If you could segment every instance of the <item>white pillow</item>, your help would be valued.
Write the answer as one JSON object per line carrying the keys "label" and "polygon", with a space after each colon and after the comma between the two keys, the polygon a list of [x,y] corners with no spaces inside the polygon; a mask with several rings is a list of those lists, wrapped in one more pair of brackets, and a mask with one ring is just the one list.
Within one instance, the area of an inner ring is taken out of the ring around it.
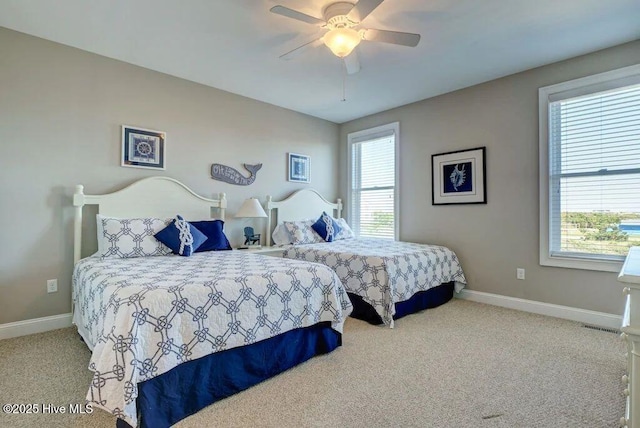
{"label": "white pillow", "polygon": [[286,228],[285,228],[283,223],[279,223],[273,231],[272,238],[274,245],[280,246],[284,245],[288,245],[292,243],[292,239]]}
{"label": "white pillow", "polygon": [[97,256],[103,257],[126,258],[167,255],[172,253],[171,249],[156,239],[154,235],[166,227],[172,219],[144,218],[123,219],[97,215],[98,251]]}
{"label": "white pillow", "polygon": [[337,218],[339,219],[334,219],[336,222],[341,228],[341,230],[336,237],[335,240],[350,239],[355,238],[355,234],[348,224],[344,218]]}
{"label": "white pillow", "polygon": [[325,242],[323,238],[314,231],[311,226],[316,220],[305,220],[301,221],[286,221],[282,223],[290,236],[292,244],[305,244]]}

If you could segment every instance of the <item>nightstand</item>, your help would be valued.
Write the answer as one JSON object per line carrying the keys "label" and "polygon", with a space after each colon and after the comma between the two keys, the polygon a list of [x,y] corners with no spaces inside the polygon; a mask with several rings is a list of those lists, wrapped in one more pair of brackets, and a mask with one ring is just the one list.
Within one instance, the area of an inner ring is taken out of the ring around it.
{"label": "nightstand", "polygon": [[276,257],[282,257],[284,249],[283,247],[271,247],[263,246],[258,249],[252,249],[250,248],[246,249],[242,249],[234,248],[234,251],[238,251],[250,253],[254,253],[264,255]]}

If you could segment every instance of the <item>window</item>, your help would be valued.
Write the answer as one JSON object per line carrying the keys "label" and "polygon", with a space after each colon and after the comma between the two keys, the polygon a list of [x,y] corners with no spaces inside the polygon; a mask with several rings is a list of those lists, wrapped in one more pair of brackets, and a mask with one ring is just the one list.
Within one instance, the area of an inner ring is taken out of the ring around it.
{"label": "window", "polygon": [[618,70],[539,89],[540,122],[540,264],[545,265],[618,272],[630,245],[640,245],[640,65]]}
{"label": "window", "polygon": [[399,134],[398,122],[354,133],[348,134],[349,168],[348,174],[349,186],[348,202],[349,206],[349,221],[357,237],[374,237],[396,239],[398,234],[397,197],[397,149]]}

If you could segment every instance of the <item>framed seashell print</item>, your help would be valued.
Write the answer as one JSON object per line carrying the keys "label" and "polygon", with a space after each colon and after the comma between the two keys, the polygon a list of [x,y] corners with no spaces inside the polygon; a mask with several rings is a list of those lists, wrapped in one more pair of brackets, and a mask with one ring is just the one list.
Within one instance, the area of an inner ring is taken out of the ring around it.
{"label": "framed seashell print", "polygon": [[463,204],[487,204],[486,190],[485,163],[486,147],[476,148],[432,155],[432,205]]}

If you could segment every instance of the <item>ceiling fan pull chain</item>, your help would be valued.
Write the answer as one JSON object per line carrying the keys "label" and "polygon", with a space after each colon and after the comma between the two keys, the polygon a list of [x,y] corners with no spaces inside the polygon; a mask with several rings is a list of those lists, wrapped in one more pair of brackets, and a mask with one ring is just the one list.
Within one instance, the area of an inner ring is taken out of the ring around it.
{"label": "ceiling fan pull chain", "polygon": [[342,78],[342,97],[341,101],[344,102],[346,102],[346,81],[347,73],[346,66],[343,61],[342,64],[343,73]]}

